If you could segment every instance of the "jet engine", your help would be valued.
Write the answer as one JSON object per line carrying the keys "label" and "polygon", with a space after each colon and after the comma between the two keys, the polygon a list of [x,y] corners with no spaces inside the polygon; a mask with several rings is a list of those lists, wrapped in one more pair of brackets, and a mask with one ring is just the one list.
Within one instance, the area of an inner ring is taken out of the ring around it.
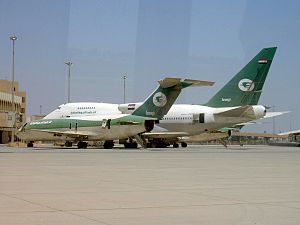
{"label": "jet engine", "polygon": [[264,117],[266,114],[266,108],[264,106],[260,105],[254,105],[256,106],[252,106],[254,114],[255,119],[259,119]]}

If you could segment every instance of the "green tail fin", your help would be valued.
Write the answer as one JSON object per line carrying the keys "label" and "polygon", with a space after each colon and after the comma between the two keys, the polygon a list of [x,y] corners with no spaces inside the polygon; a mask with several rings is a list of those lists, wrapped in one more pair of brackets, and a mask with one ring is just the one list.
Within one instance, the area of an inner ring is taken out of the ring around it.
{"label": "green tail fin", "polygon": [[159,87],[144,101],[142,105],[137,108],[132,114],[132,115],[162,119],[164,115],[166,115],[173,104],[181,92],[182,89],[191,86],[213,86],[214,82],[207,81],[191,80],[189,79],[181,80],[181,78],[165,78],[159,81]]}
{"label": "green tail fin", "polygon": [[262,90],[265,81],[274,56],[276,51],[277,47],[273,47],[269,48],[264,48],[239,72],[218,92],[204,105],[211,107],[230,107],[248,105],[255,105],[258,103]]}

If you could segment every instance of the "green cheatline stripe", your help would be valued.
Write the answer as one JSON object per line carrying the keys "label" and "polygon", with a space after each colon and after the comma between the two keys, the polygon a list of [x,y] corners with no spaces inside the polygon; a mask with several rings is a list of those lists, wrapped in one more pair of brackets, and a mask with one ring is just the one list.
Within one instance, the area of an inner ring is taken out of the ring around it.
{"label": "green cheatline stripe", "polygon": [[[26,129],[50,129],[67,128],[71,126],[73,128],[75,127],[77,122],[77,127],[88,127],[101,126],[102,124],[102,120],[90,120],[76,119],[72,119],[66,118],[68,119],[47,119],[45,120],[43,119],[31,122],[26,127]],[[111,126],[118,125],[128,122],[133,122],[139,124],[143,123],[144,121],[148,119],[148,120],[151,118],[136,116],[130,115],[126,115],[118,118],[112,119],[111,120]]]}

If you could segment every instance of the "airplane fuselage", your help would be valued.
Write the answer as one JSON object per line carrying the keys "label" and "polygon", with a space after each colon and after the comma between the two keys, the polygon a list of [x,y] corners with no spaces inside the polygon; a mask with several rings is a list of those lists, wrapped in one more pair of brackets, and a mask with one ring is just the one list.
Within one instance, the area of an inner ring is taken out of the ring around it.
{"label": "airplane fuselage", "polygon": [[68,118],[46,119],[35,121],[25,124],[18,133],[19,138],[25,141],[49,140],[54,141],[62,140],[69,141],[78,140],[78,136],[83,140],[112,140],[120,138],[126,138],[146,131],[147,127],[146,123],[151,120],[151,118],[147,118],[124,114],[115,115],[111,115],[92,116],[85,116]]}
{"label": "airplane fuselage", "polygon": [[[251,116],[247,115],[237,116],[236,115],[230,116],[219,116],[217,114],[228,111],[239,107],[231,107],[215,108],[201,105],[179,104],[174,104],[169,111],[157,125],[159,127],[166,132],[185,132],[189,135],[193,135],[216,130],[226,127],[230,127],[236,124],[242,123],[261,118],[265,115],[265,108],[259,105],[253,106],[255,111]],[[77,117],[84,116],[110,114],[108,113],[122,115],[122,113],[131,114],[141,103],[120,104],[100,103],[86,103],[71,103],[62,105],[51,113],[47,115],[44,119],[63,118],[72,118],[74,114]]]}

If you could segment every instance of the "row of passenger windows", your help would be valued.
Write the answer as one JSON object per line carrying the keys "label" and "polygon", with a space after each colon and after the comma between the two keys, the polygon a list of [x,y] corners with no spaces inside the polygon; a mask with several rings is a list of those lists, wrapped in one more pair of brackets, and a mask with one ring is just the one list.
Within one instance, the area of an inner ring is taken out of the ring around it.
{"label": "row of passenger windows", "polygon": [[78,107],[78,109],[95,109],[95,107]]}
{"label": "row of passenger windows", "polygon": [[161,120],[192,120],[192,117],[165,117]]}

